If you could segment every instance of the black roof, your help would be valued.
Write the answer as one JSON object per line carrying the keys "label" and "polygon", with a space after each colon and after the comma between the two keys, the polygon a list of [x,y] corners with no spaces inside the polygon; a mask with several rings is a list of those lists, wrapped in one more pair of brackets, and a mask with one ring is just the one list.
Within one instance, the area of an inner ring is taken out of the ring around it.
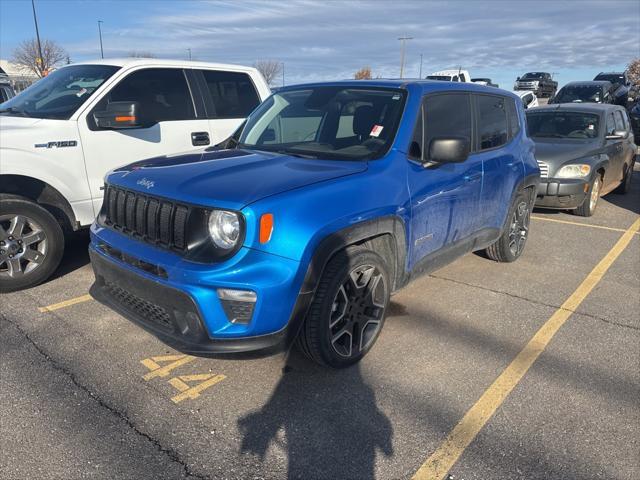
{"label": "black roof", "polygon": [[618,105],[594,103],[562,103],[560,104],[553,104],[536,107],[528,109],[525,113],[540,111],[551,111],[555,110],[570,111],[576,111],[588,113],[595,113],[599,114],[609,112],[607,111],[624,110],[624,108]]}

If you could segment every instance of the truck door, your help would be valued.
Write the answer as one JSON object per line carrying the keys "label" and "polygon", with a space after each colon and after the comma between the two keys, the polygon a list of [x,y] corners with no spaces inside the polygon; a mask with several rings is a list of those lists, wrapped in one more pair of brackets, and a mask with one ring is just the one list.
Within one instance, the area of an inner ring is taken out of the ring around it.
{"label": "truck door", "polygon": [[410,253],[411,269],[418,261],[444,247],[459,244],[472,235],[476,226],[482,182],[482,161],[472,152],[465,162],[436,165],[425,167],[421,160],[428,160],[428,150],[431,139],[438,137],[468,137],[471,145],[472,133],[471,95],[466,93],[445,93],[426,96],[422,106],[422,116],[413,139],[420,144],[421,158],[410,158],[408,173],[408,183],[411,200],[411,216]]}
{"label": "truck door", "polygon": [[[104,175],[114,168],[147,158],[199,149],[211,144],[208,118],[197,118],[194,100],[182,69],[178,68],[146,68],[132,72],[114,86],[85,117],[81,117],[78,122],[95,215],[99,211],[102,200],[102,188]],[[92,112],[105,110],[108,103],[116,101],[134,101],[139,103],[140,115],[149,126],[144,128],[110,130],[97,128]]]}
{"label": "truck door", "polygon": [[261,102],[258,92],[249,75],[244,72],[237,72],[202,69],[194,73],[200,76],[199,80],[203,94],[208,121],[212,145],[222,142],[235,132],[235,131],[245,119]]}

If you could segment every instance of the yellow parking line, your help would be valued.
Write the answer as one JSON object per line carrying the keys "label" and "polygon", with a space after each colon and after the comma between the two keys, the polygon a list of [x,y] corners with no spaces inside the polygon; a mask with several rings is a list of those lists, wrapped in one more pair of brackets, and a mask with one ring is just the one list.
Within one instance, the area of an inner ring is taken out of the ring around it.
{"label": "yellow parking line", "polygon": [[439,480],[444,478],[464,451],[527,372],[557,332],[603,277],[609,268],[628,245],[633,237],[640,229],[640,219],[638,219],[625,232],[609,252],[596,266],[573,293],[544,324],[524,348],[456,425],[436,451],[432,454],[414,475],[412,480]]}
{"label": "yellow parking line", "polygon": [[[581,226],[607,230],[611,231],[622,232],[626,232],[626,230],[622,228],[609,227],[605,226],[568,221],[564,220],[554,219],[546,217],[536,216],[538,215],[532,215],[531,218],[533,219],[546,221],[565,224]],[[638,231],[634,233],[639,233]]]}
{"label": "yellow parking line", "polygon": [[56,310],[87,301],[92,300],[91,295],[87,294],[82,296],[74,298],[61,302],[47,306],[43,307],[39,307],[39,312],[48,312]]}

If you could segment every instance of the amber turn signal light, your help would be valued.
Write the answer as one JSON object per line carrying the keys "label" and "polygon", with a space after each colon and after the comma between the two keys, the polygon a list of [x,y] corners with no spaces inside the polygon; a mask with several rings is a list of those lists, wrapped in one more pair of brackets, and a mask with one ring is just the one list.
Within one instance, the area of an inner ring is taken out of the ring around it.
{"label": "amber turn signal light", "polygon": [[136,121],[136,117],[134,116],[116,116],[115,119],[116,122],[134,122]]}
{"label": "amber turn signal light", "polygon": [[269,242],[273,231],[274,221],[273,214],[268,213],[262,215],[260,219],[259,237],[259,241],[263,244]]}

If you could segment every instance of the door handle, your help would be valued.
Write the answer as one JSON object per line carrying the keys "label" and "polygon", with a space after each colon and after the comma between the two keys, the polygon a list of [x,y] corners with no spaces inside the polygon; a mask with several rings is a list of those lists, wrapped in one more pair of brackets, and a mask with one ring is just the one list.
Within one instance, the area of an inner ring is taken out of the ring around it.
{"label": "door handle", "polygon": [[480,172],[475,173],[469,174],[464,176],[464,180],[467,182],[473,182],[478,180],[482,177],[482,173]]}
{"label": "door handle", "polygon": [[192,145],[197,146],[209,145],[210,143],[209,133],[207,132],[192,132],[191,135]]}

